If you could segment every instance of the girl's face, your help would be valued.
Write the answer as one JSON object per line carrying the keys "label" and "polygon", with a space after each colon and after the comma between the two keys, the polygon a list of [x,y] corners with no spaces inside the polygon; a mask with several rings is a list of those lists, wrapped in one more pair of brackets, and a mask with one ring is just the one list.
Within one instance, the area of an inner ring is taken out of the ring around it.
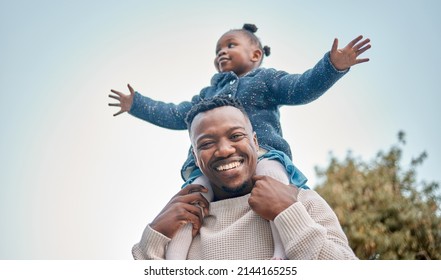
{"label": "girl's face", "polygon": [[244,75],[255,68],[259,67],[259,63],[262,56],[262,52],[258,47],[251,43],[250,39],[244,34],[238,31],[232,31],[226,33],[218,40],[216,48],[215,67],[220,72],[225,72],[232,71],[239,77]]}

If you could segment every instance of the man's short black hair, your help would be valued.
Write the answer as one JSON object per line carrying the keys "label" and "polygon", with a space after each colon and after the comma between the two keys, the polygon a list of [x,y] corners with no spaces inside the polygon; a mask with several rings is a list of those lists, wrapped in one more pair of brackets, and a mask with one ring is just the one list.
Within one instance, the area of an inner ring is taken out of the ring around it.
{"label": "man's short black hair", "polygon": [[243,106],[239,100],[235,98],[229,96],[223,95],[219,95],[214,97],[200,100],[200,102],[193,106],[187,114],[185,121],[187,125],[188,130],[190,130],[191,125],[194,119],[198,114],[220,107],[227,106],[231,106],[236,108],[240,110],[244,115],[248,117],[248,116]]}

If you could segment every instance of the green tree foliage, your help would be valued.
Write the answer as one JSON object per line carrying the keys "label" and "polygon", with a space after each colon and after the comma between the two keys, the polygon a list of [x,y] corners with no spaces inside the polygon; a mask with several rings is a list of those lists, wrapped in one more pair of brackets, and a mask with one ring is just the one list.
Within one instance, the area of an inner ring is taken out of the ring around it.
{"label": "green tree foliage", "polygon": [[404,132],[399,132],[398,137],[398,143],[390,148],[388,152],[379,152],[376,157],[370,164],[355,158],[349,153],[345,160],[339,161],[332,155],[329,166],[325,169],[316,169],[316,173],[322,182],[315,189],[327,200],[336,213],[355,253],[361,259],[441,259],[441,198],[438,191],[439,184],[435,182],[428,183],[424,182],[418,183],[416,179],[416,168],[421,165],[427,156],[425,152],[411,161],[410,165],[405,170],[400,165],[405,138]]}

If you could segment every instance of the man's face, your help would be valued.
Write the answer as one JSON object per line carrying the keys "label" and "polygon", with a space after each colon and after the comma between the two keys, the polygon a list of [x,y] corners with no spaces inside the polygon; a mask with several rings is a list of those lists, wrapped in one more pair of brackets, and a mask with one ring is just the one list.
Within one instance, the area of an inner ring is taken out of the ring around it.
{"label": "man's face", "polygon": [[191,126],[190,136],[197,164],[204,175],[208,178],[211,183],[216,199],[222,199],[240,196],[249,193],[252,188],[252,182],[251,178],[255,173],[257,162],[257,157],[258,143],[250,122],[239,109],[229,106],[223,106],[198,114],[194,119]]}

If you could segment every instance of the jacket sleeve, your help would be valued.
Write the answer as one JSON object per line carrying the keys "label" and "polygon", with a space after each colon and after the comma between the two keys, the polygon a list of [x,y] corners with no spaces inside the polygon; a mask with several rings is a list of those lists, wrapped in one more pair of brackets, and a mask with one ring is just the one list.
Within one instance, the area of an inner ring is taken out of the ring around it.
{"label": "jacket sleeve", "polygon": [[337,217],[326,201],[322,198],[313,190],[300,190],[299,194],[298,201],[277,216],[274,222],[279,232],[288,258],[291,259],[295,254],[296,258],[307,260],[324,259],[336,260],[349,259],[358,259],[350,247],[346,236],[342,229]]}
{"label": "jacket sleeve", "polygon": [[200,95],[193,96],[192,101],[185,101],[178,104],[168,103],[160,101],[156,101],[137,92],[136,91],[131,108],[129,112],[132,115],[155,125],[165,128],[179,130],[184,130],[188,128],[185,122],[185,117],[192,106],[200,100]]}
{"label": "jacket sleeve", "polygon": [[267,77],[270,79],[266,81],[269,88],[271,96],[268,96],[269,100],[273,100],[276,105],[301,105],[309,103],[320,97],[322,95],[336,82],[350,70],[338,71],[332,64],[330,60],[329,51],[313,68],[306,71],[302,74],[289,74],[283,71],[277,71]]}
{"label": "jacket sleeve", "polygon": [[140,242],[135,244],[132,248],[132,255],[135,260],[161,260],[165,259],[165,253],[167,244],[170,242],[170,238],[167,237],[158,232],[154,231],[148,224],[142,235]]}

